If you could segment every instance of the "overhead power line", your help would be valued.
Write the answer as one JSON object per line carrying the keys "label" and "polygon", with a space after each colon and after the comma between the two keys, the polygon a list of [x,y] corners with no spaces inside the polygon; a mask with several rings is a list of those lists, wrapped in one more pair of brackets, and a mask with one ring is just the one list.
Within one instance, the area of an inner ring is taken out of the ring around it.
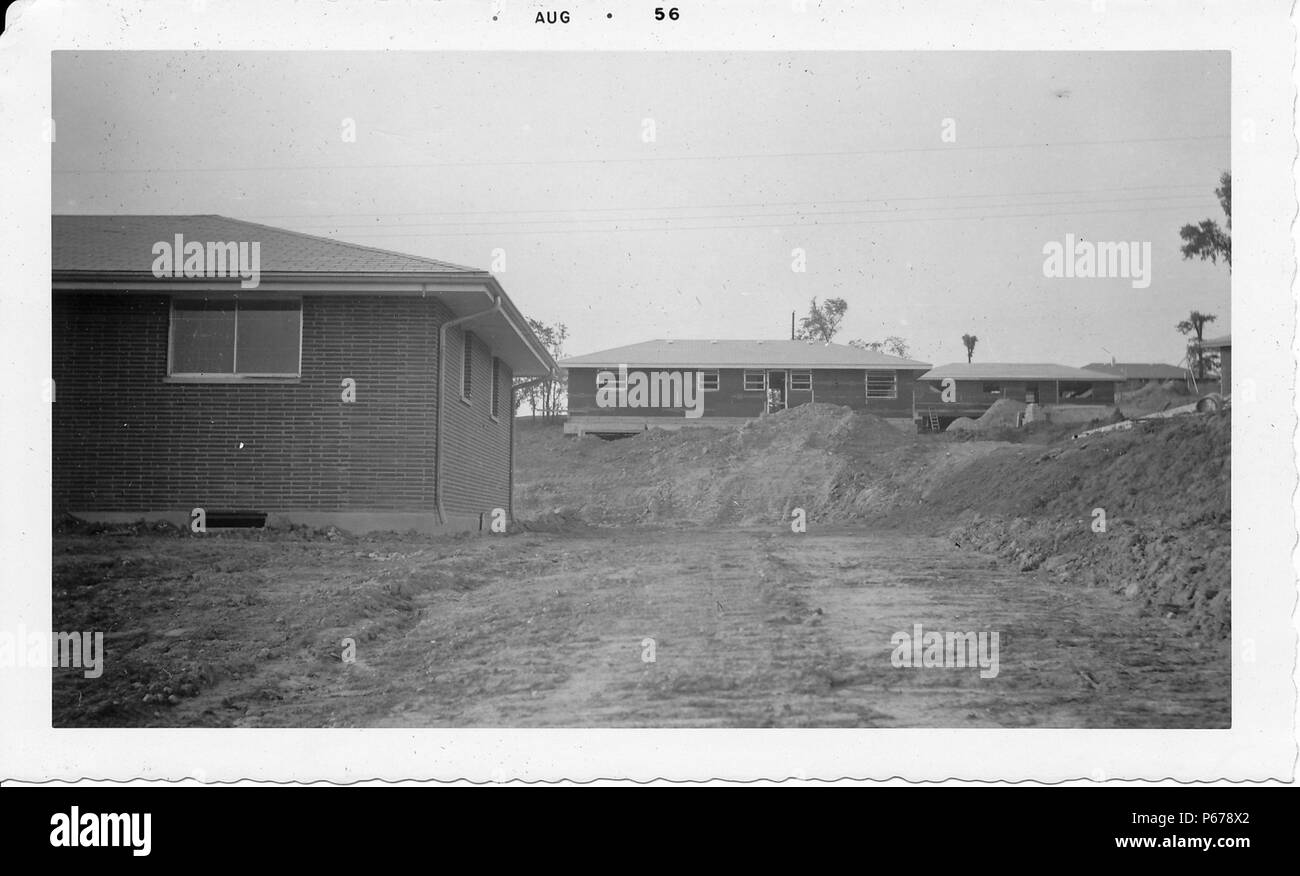
{"label": "overhead power line", "polygon": [[1194,207],[1204,200],[1186,195],[1146,196],[1140,198],[1119,200],[1107,198],[1089,200],[1047,201],[1001,204],[957,204],[930,206],[863,208],[836,210],[781,211],[746,214],[643,216],[603,220],[570,218],[507,220],[469,220],[378,225],[374,223],[299,225],[299,229],[366,229],[399,231],[425,227],[451,227],[512,225],[516,227],[539,225],[572,224],[582,222],[649,222],[691,220],[758,219],[782,216],[812,217],[869,213],[887,213],[891,214],[953,210],[968,210],[1009,209],[1027,207],[1073,206],[1080,204],[1105,204],[1134,205],[1149,201],[1182,201],[1180,207]]}
{"label": "overhead power line", "polygon": [[273,213],[240,214],[240,218],[255,219],[327,218],[337,216],[352,218],[363,215],[385,218],[416,216],[451,216],[631,212],[647,210],[682,210],[737,209],[768,207],[790,207],[844,204],[955,200],[962,199],[1027,198],[1080,194],[1098,194],[1106,192],[1127,192],[1171,190],[1204,190],[1208,187],[1203,183],[1108,187],[1049,191],[983,193],[910,196],[895,196],[854,199],[807,199],[799,201],[773,201],[739,202],[694,205],[688,204],[671,204],[611,207],[504,208],[500,209],[399,211],[361,214],[351,212]]}
{"label": "overhead power line", "polygon": [[84,175],[104,174],[113,175],[178,173],[244,173],[266,171],[288,172],[369,170],[374,169],[415,169],[441,167],[465,167],[544,166],[686,161],[727,161],[802,158],[841,158],[870,155],[1058,148],[1067,147],[1087,147],[1228,139],[1229,133],[1220,134],[1082,141],[1035,142],[1006,144],[947,145],[923,147],[907,147],[813,152],[747,153],[724,155],[657,155],[555,159],[446,161],[369,164],[304,164],[231,167],[150,168],[98,168],[53,170],[55,174]]}
{"label": "overhead power line", "polygon": [[780,228],[812,228],[843,225],[871,225],[960,220],[970,222],[992,219],[1041,218],[1064,216],[1151,212],[1169,210],[1186,211],[1188,205],[1168,205],[1159,207],[1113,208],[1003,214],[900,217],[864,220],[832,220],[821,222],[790,222],[755,224],[664,226],[555,229],[541,229],[427,232],[423,233],[382,232],[378,233],[348,233],[347,238],[432,238],[466,236],[502,236],[510,234],[540,235],[547,234],[623,233],[632,232],[731,230]]}

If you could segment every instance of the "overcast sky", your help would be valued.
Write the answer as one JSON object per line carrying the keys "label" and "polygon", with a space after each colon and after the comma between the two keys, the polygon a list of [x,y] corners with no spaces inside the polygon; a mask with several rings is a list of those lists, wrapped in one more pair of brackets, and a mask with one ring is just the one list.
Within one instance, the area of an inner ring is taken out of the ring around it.
{"label": "overcast sky", "polygon": [[[805,53],[797,54],[179,53],[54,53],[54,212],[58,213],[215,213],[488,269],[504,250],[503,286],[526,315],[569,326],[568,355],[659,337],[788,338],[791,309],[806,313],[809,297],[844,297],[850,306],[839,340],[905,336],[917,358],[938,364],[966,359],[961,334],[977,334],[976,361],[1179,361],[1184,346],[1173,325],[1193,308],[1220,315],[1210,334],[1229,331],[1229,274],[1225,265],[1182,260],[1178,230],[1184,223],[1224,217],[1212,190],[1230,165],[1228,53]],[[1153,261],[1149,288],[1134,288],[1132,279],[1045,278],[1043,245],[1069,235],[1088,241],[1150,241]],[[796,248],[806,252],[806,272],[791,270]]]}

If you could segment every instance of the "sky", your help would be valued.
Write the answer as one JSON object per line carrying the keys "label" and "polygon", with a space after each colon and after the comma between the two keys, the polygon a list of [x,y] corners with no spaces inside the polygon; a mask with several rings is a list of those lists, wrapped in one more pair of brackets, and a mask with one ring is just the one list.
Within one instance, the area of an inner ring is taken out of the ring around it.
{"label": "sky", "polygon": [[[1183,224],[1224,218],[1213,188],[1230,165],[1230,58],[1227,52],[637,53],[427,53],[55,52],[52,206],[55,213],[213,213],[491,270],[526,316],[569,327],[564,352],[572,356],[655,338],[787,338],[792,310],[806,314],[811,298],[843,297],[850,305],[837,341],[904,336],[914,358],[937,364],[966,360],[961,335],[976,334],[975,361],[1084,363],[1110,360],[1178,363],[1185,346],[1174,325],[1194,309],[1219,315],[1207,335],[1230,331],[1230,274],[1225,264],[1183,260],[1179,230]],[[1150,243],[1150,279],[1045,276],[1045,245],[1072,241]]]}

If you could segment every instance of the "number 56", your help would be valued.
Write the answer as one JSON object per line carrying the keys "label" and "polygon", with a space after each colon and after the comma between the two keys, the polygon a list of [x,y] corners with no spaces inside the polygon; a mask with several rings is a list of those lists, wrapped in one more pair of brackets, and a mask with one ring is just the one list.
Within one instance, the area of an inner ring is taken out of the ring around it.
{"label": "number 56", "polygon": [[[678,8],[674,7],[667,11],[667,18],[674,21],[679,19],[679,15]],[[663,20],[665,17],[665,10],[661,7],[659,7],[654,9],[655,20]]]}

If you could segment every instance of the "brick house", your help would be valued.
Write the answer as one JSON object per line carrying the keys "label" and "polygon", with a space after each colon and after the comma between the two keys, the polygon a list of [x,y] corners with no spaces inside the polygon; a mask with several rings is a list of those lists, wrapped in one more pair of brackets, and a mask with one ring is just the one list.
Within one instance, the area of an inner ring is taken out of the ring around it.
{"label": "brick house", "polygon": [[920,431],[945,429],[953,420],[963,417],[977,419],[998,401],[1007,400],[1035,406],[1050,419],[1059,422],[1083,422],[1107,416],[1115,409],[1117,385],[1126,379],[1120,374],[1087,370],[1049,363],[954,363],[936,367],[919,376],[913,387],[913,416]]}
{"label": "brick house", "polygon": [[736,425],[767,413],[811,402],[829,403],[866,411],[907,426],[911,420],[911,387],[917,376],[931,367],[928,363],[840,344],[797,340],[667,340],[659,339],[564,359],[559,364],[567,372],[568,416],[564,430],[568,434],[624,434],[654,428]]}
{"label": "brick house", "polygon": [[1081,367],[1085,370],[1102,372],[1121,375],[1125,381],[1117,388],[1119,392],[1129,392],[1138,390],[1148,385],[1172,381],[1188,382],[1190,374],[1187,368],[1159,363],[1131,363],[1114,362],[1110,363],[1090,363]]}
{"label": "brick house", "polygon": [[56,512],[97,520],[165,519],[182,525],[201,507],[210,526],[239,517],[368,531],[379,529],[434,531],[480,529],[498,508],[511,512],[514,413],[511,378],[551,374],[554,363],[496,280],[487,272],[218,216],[53,216],[53,505]]}

